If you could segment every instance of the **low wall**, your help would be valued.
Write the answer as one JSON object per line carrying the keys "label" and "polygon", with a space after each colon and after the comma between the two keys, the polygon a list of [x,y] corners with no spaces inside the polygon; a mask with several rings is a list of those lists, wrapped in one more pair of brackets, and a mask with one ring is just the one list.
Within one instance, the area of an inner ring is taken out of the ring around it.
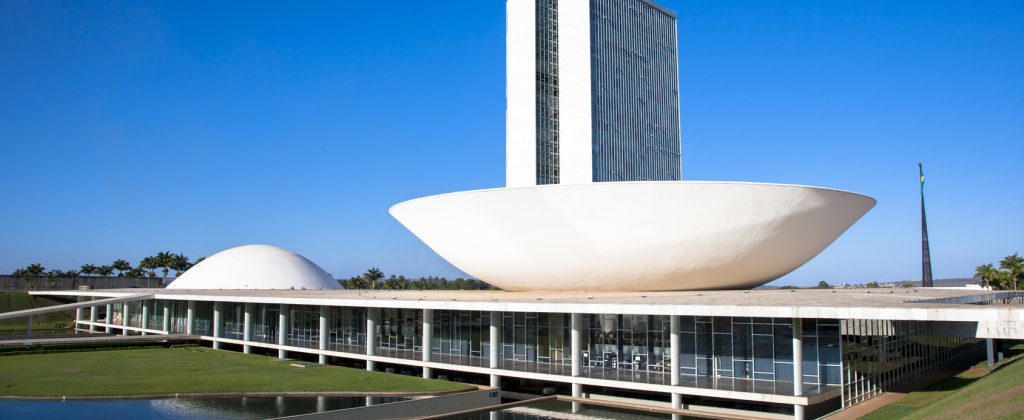
{"label": "low wall", "polygon": [[82,286],[87,286],[91,289],[149,288],[164,288],[163,279],[159,278],[102,277],[98,276],[58,277],[54,278],[44,277],[26,278],[7,275],[0,275],[0,292],[9,291],[50,290],[77,290]]}
{"label": "low wall", "polygon": [[427,398],[410,400],[376,405],[286,417],[288,419],[314,420],[333,419],[364,419],[368,420],[383,419],[416,418],[420,417],[444,415],[449,413],[493,406],[501,404],[501,391],[497,388],[486,388],[478,390]]}

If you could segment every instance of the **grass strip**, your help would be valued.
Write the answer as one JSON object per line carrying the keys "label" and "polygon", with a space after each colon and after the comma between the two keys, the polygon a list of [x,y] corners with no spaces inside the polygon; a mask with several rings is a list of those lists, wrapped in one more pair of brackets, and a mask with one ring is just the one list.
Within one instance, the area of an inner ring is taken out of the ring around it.
{"label": "grass strip", "polygon": [[275,358],[208,349],[201,347],[174,347],[164,348],[116,349],[92,352],[25,354],[0,357],[0,396],[19,397],[83,397],[181,394],[198,393],[295,392],[360,392],[367,393],[444,392],[472,389],[469,385],[452,382],[333,366],[322,366],[314,368],[296,368]]}

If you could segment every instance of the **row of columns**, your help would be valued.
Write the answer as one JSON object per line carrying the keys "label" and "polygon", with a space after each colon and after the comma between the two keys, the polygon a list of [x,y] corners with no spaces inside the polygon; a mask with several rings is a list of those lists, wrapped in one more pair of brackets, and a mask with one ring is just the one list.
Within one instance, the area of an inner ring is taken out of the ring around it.
{"label": "row of columns", "polygon": [[[576,378],[582,377],[582,313],[571,313],[571,391],[573,397],[583,397],[582,385]],[[802,323],[800,319],[794,319],[792,324],[793,384],[793,396],[803,396],[803,366]],[[670,384],[675,387],[680,385],[680,317],[670,316]],[[489,326],[489,369],[500,369],[500,347],[502,312],[491,310]],[[381,308],[367,308],[365,349],[367,356],[375,356],[377,352],[377,328],[380,323]],[[422,362],[432,362],[433,320],[433,309],[423,309],[422,320]],[[329,325],[329,306],[320,306],[318,350],[327,350]],[[278,346],[287,346],[287,337],[289,330],[289,305],[283,304],[279,307],[278,332]],[[221,332],[222,302],[215,302],[213,316],[213,348],[219,349]],[[243,342],[250,343],[253,317],[253,304],[247,302],[244,306],[243,331]],[[192,335],[195,313],[195,301],[188,301],[186,318],[186,334]],[[682,393],[671,393],[672,409],[684,409]],[[169,332],[170,319],[169,306],[164,304],[162,331]],[[803,419],[805,415],[805,406],[794,403],[794,418]],[[490,374],[490,386],[500,387],[501,377],[496,374]],[[148,305],[142,305],[142,321],[144,330],[148,321]],[[987,339],[989,364],[993,363],[993,340]],[[108,321],[105,327],[107,333],[111,332],[110,316],[112,305],[106,304]],[[129,312],[125,304],[122,322],[123,326],[128,326]],[[431,367],[423,367],[423,378],[430,378],[433,374]],[[366,360],[366,370],[375,370],[377,364],[372,360]],[[277,356],[281,359],[287,358],[287,351],[280,347]],[[89,315],[90,322],[96,322],[96,312],[94,306]],[[243,353],[251,353],[250,344],[243,344]],[[319,364],[327,363],[326,355],[319,354]],[[76,313],[76,321],[82,320],[83,315],[80,308]],[[573,412],[579,411],[581,403],[573,402]],[[90,331],[95,331],[95,325],[90,325]],[[128,330],[123,328],[122,333],[127,334]]]}

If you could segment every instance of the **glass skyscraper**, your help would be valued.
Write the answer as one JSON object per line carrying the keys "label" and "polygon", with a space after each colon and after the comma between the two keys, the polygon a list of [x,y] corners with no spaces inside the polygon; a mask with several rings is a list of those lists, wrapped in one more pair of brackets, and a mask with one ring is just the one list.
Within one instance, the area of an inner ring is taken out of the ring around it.
{"label": "glass skyscraper", "polygon": [[613,181],[680,180],[680,148],[676,26],[675,14],[648,0],[508,0],[507,186]]}

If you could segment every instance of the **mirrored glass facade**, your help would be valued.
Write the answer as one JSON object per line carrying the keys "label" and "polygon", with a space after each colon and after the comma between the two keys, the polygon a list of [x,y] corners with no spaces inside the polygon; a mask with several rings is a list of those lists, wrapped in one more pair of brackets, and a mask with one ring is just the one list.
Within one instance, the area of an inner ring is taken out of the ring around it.
{"label": "mirrored glass facade", "polygon": [[558,77],[558,0],[536,0],[536,108],[536,172],[538,185],[559,183]]}
{"label": "mirrored glass facade", "polygon": [[[673,368],[679,372],[679,386],[708,389],[784,395],[793,395],[794,353],[794,331],[800,330],[804,395],[831,393],[846,406],[862,402],[907,379],[968,357],[980,357],[984,348],[983,340],[954,336],[952,327],[931,322],[771,318],[714,316],[678,316],[678,354],[672,354],[673,316],[629,314],[579,314],[580,377],[621,382],[671,385]],[[426,347],[430,361],[459,371],[461,365],[482,368],[494,366],[503,371],[572,376],[572,313],[495,311],[497,359],[490,360],[492,312],[481,311],[348,307],[193,301],[192,333],[211,339],[244,340],[246,307],[252,308],[249,346],[279,349],[281,312],[284,310],[286,350],[315,354],[326,351],[337,357],[365,357],[367,346],[367,318],[370,311],[379,313],[372,336],[376,341],[375,356],[390,358],[391,363],[420,364]],[[111,304],[111,328],[117,334],[127,314],[129,333],[141,333],[142,307],[147,307],[147,330],[163,329],[163,307],[168,308],[168,333],[186,333],[189,301],[145,301]],[[424,346],[424,313],[430,313],[431,341]],[[213,338],[214,307],[220,308],[219,330]],[[321,315],[330,330],[321,332]],[[320,334],[327,334],[322,348]]]}
{"label": "mirrored glass facade", "polygon": [[679,101],[676,38],[676,17],[666,10],[646,0],[590,0],[591,16],[590,20],[591,50],[593,181],[681,180]]}

